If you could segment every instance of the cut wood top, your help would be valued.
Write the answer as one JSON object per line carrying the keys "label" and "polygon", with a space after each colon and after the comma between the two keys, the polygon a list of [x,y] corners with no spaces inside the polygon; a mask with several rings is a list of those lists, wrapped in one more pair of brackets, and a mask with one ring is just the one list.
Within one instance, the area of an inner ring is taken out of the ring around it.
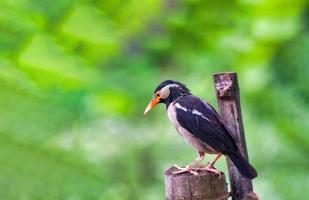
{"label": "cut wood top", "polygon": [[227,189],[227,185],[224,173],[222,171],[220,176],[204,171],[200,171],[198,176],[188,173],[177,174],[173,174],[173,172],[177,171],[177,168],[172,167],[165,171],[165,183],[166,199],[169,200],[220,200],[227,199],[229,195]]}

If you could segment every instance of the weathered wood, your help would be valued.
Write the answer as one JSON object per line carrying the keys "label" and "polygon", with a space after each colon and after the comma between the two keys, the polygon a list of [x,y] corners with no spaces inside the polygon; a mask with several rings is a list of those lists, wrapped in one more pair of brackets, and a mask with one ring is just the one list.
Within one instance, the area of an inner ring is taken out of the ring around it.
{"label": "weathered wood", "polygon": [[[231,130],[232,135],[241,151],[244,157],[248,159],[247,149],[246,145],[245,136],[242,119],[240,104],[240,99],[238,82],[236,73],[219,73],[214,75],[214,79],[217,98],[219,108],[219,112],[223,121],[227,127]],[[254,195],[253,190],[252,182],[250,179],[244,178],[240,175],[234,164],[233,164],[229,158],[227,158],[228,169],[230,181],[232,200],[243,200],[247,199],[249,195]]]}
{"label": "weathered wood", "polygon": [[224,173],[221,173],[221,177],[212,173],[209,173],[205,171],[200,171],[199,176],[195,176],[189,173],[173,174],[173,172],[178,170],[174,166],[165,171],[165,196],[166,200],[225,200],[228,198],[229,194],[228,194],[226,181]]}

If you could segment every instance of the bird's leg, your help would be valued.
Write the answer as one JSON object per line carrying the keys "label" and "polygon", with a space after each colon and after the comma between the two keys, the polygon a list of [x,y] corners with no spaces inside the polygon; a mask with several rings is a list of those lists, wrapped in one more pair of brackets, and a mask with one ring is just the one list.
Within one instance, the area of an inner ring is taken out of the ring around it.
{"label": "bird's leg", "polygon": [[198,170],[204,170],[210,172],[212,172],[216,174],[221,175],[221,172],[218,170],[214,168],[214,165],[217,160],[223,155],[221,153],[219,154],[208,164],[207,165],[207,166],[203,168],[199,168]]}
{"label": "bird's leg", "polygon": [[190,164],[183,168],[184,167],[179,167],[178,165],[174,165],[174,167],[175,167],[180,171],[173,172],[173,174],[178,174],[188,172],[196,176],[198,176],[198,173],[192,168],[195,166],[201,161],[204,159],[205,155],[205,153],[203,152],[198,151],[197,154],[198,152],[198,157]]}

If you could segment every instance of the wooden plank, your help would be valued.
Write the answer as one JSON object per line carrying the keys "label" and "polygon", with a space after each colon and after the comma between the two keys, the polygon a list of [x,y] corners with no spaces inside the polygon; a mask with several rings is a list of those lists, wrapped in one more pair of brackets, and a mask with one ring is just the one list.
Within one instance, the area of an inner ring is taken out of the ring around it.
{"label": "wooden plank", "polygon": [[[238,82],[236,73],[218,73],[213,75],[215,86],[217,99],[219,108],[219,112],[224,123],[231,131],[232,135],[241,151],[244,157],[248,159],[247,149],[246,145],[245,136],[242,118],[240,103],[240,98]],[[231,191],[232,199],[234,200],[257,199],[257,198],[253,191],[252,180],[242,177],[235,166],[228,157],[227,162],[230,182],[231,186]]]}
{"label": "wooden plank", "polygon": [[165,196],[166,200],[227,200],[228,196],[229,196],[228,192],[227,187],[225,176],[223,173],[219,176],[212,173],[209,173],[205,171],[200,171],[198,176],[195,176],[189,173],[185,173],[174,175],[173,172],[178,170],[174,166],[165,171]]}

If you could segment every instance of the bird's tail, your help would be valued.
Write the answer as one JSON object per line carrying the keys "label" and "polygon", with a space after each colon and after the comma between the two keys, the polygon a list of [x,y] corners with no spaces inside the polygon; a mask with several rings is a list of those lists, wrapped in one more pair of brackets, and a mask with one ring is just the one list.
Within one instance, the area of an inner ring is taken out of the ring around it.
{"label": "bird's tail", "polygon": [[240,153],[236,153],[236,152],[234,153],[230,153],[228,156],[232,161],[242,176],[246,177],[250,179],[255,179],[253,178],[257,177],[257,173],[254,167],[249,163],[247,159],[245,159]]}

